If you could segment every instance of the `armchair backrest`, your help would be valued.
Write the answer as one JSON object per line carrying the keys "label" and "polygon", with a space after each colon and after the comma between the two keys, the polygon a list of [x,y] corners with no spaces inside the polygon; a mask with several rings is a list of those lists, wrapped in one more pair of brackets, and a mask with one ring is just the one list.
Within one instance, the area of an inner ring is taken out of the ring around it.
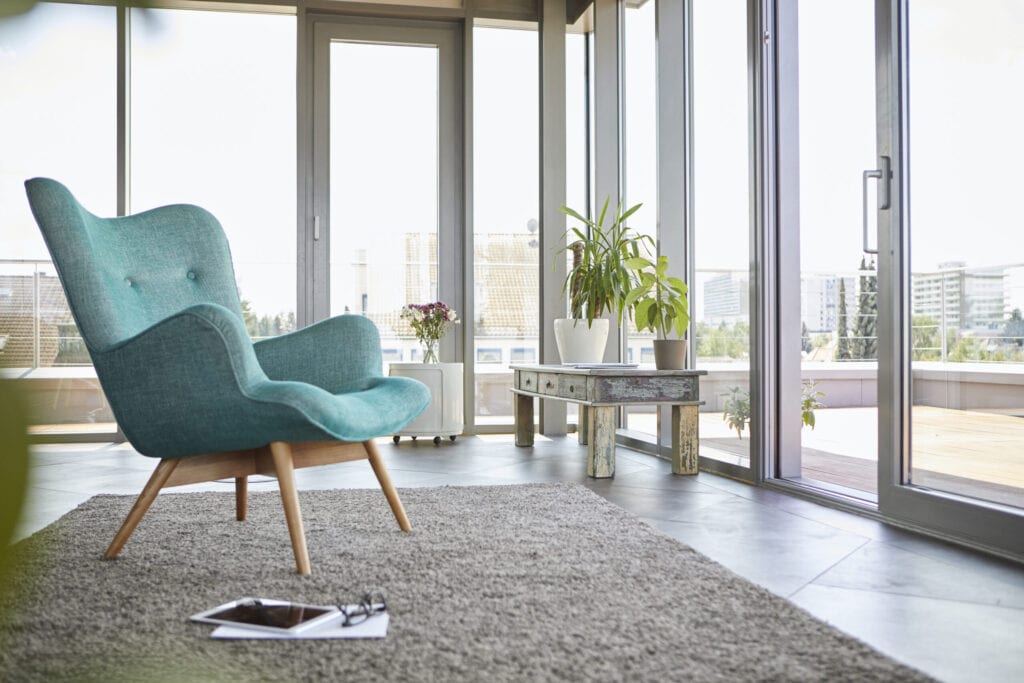
{"label": "armchair backrest", "polygon": [[228,242],[217,219],[200,207],[188,205],[167,206],[121,218],[98,218],[82,207],[64,185],[50,179],[36,178],[25,182],[29,201],[64,286],[73,315],[90,351],[99,351],[139,333],[168,316],[198,303],[217,303],[242,317]]}

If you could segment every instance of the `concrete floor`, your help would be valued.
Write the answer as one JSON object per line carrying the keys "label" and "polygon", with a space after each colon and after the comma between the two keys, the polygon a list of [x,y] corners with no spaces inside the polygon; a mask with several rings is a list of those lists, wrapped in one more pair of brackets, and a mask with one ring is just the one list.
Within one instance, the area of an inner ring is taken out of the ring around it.
{"label": "concrete floor", "polygon": [[[1024,681],[1024,568],[813,503],[705,473],[692,477],[673,476],[667,461],[619,448],[615,479],[595,480],[585,477],[585,447],[578,446],[574,437],[549,439],[540,436],[532,449],[515,448],[512,435],[461,437],[454,443],[404,440],[397,446],[383,439],[380,446],[396,486],[482,485],[556,481],[578,482],[722,564],[885,653],[944,681]],[[96,493],[138,494],[156,463],[123,444],[40,445],[34,449],[30,500],[18,535],[23,537],[45,526]],[[304,489],[377,487],[366,461],[298,471],[297,484]],[[215,483],[177,489],[233,490],[233,482]],[[276,481],[263,479],[250,483],[251,490],[276,490]]]}

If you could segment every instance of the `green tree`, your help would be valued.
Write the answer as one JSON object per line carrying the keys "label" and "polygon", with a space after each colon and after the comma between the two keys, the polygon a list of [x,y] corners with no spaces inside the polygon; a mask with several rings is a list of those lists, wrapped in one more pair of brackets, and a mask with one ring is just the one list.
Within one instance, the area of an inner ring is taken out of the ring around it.
{"label": "green tree", "polygon": [[803,352],[809,353],[814,349],[812,342],[806,323],[802,321],[801,326],[801,347]]}
{"label": "green tree", "polygon": [[851,353],[847,317],[847,309],[845,279],[840,276],[839,283],[839,297],[837,321],[837,342],[836,360],[851,360]]}
{"label": "green tree", "polygon": [[257,315],[253,312],[251,302],[245,299],[241,299],[241,308],[246,329],[250,337],[259,337],[258,330],[259,321]]}
{"label": "green tree", "polygon": [[853,338],[851,344],[851,357],[858,359],[877,359],[877,278],[874,274],[875,266],[873,261],[868,265],[862,256],[859,270],[860,272],[858,290],[858,307],[853,330]]}
{"label": "green tree", "polygon": [[938,321],[930,316],[913,316],[912,321],[912,344],[913,360],[922,361],[940,360],[941,352],[940,346],[941,342]]}
{"label": "green tree", "polygon": [[1009,319],[1005,322],[1002,333],[1004,343],[1008,345],[1013,345],[1019,348],[1024,347],[1024,317],[1020,308],[1015,308],[1012,312]]}
{"label": "green tree", "polygon": [[719,326],[714,328],[705,323],[698,323],[696,327],[698,343],[697,353],[699,357],[712,357],[740,359],[749,357],[749,322],[738,322],[731,326],[723,322]]}
{"label": "green tree", "polygon": [[812,341],[812,345],[813,349],[823,348],[829,345],[831,341],[831,336],[826,333],[816,334]]}
{"label": "green tree", "polygon": [[975,337],[960,337],[951,345],[947,357],[948,361],[957,362],[982,361],[991,359],[991,354],[982,345],[980,340]]}

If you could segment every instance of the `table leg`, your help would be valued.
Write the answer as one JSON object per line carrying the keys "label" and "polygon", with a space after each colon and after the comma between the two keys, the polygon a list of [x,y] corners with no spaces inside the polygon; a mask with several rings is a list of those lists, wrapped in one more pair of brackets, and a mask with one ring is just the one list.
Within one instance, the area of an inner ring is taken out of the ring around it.
{"label": "table leg", "polygon": [[579,405],[577,432],[578,440],[579,445],[588,445],[589,415],[589,407],[585,405]]}
{"label": "table leg", "polygon": [[698,429],[699,419],[699,407],[695,405],[672,405],[672,454],[671,458],[673,474],[690,475],[697,475],[699,467],[699,433]]}
{"label": "table leg", "polygon": [[588,454],[587,475],[594,478],[609,478],[614,476],[615,464],[615,426],[616,408],[612,406],[595,406],[588,409]]}
{"label": "table leg", "polygon": [[514,409],[515,433],[515,446],[530,447],[534,445],[534,397],[520,394],[515,394]]}

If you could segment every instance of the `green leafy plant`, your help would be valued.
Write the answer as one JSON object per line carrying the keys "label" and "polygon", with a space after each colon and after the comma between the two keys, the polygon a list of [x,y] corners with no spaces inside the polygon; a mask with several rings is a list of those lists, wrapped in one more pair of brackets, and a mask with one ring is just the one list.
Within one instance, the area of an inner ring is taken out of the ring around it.
{"label": "green leafy plant", "polygon": [[825,405],[818,399],[825,396],[824,392],[818,390],[816,383],[812,380],[808,380],[802,384],[801,401],[801,413],[803,425],[810,426],[813,430],[815,426],[815,415],[814,410],[825,407]]}
{"label": "green leafy plant", "polygon": [[738,437],[742,439],[742,433],[750,419],[751,413],[750,399],[748,391],[739,387],[730,387],[728,396],[726,399],[723,410],[723,420],[728,424],[729,428],[737,431]]}
{"label": "green leafy plant", "polygon": [[562,206],[563,213],[581,222],[584,228],[572,227],[572,234],[577,238],[561,251],[573,251],[573,263],[563,283],[563,294],[568,294],[571,318],[587,320],[588,326],[607,311],[614,311],[621,326],[624,311],[628,310],[624,301],[638,279],[626,264],[631,259],[639,257],[646,251],[654,251],[654,241],[650,236],[637,234],[626,227],[626,220],[643,205],[638,204],[624,210],[621,203],[609,224],[605,226],[610,199],[607,198],[595,222],[566,206]]}
{"label": "green leafy plant", "polygon": [[[723,408],[723,419],[731,429],[735,430],[740,438],[751,417],[751,409],[749,391],[738,387],[730,387]],[[819,399],[825,396],[825,392],[819,391],[816,384],[812,379],[802,383],[801,398],[801,415],[803,425],[810,426],[813,430],[815,426],[815,409],[827,407]]]}
{"label": "green leafy plant", "polygon": [[626,295],[625,306],[633,308],[635,322],[639,330],[649,329],[654,332],[659,339],[667,339],[669,331],[674,331],[679,339],[684,338],[690,321],[687,286],[681,279],[668,275],[669,261],[667,256],[658,256],[656,263],[641,256],[632,257],[626,261],[626,267],[637,272],[638,284]]}

